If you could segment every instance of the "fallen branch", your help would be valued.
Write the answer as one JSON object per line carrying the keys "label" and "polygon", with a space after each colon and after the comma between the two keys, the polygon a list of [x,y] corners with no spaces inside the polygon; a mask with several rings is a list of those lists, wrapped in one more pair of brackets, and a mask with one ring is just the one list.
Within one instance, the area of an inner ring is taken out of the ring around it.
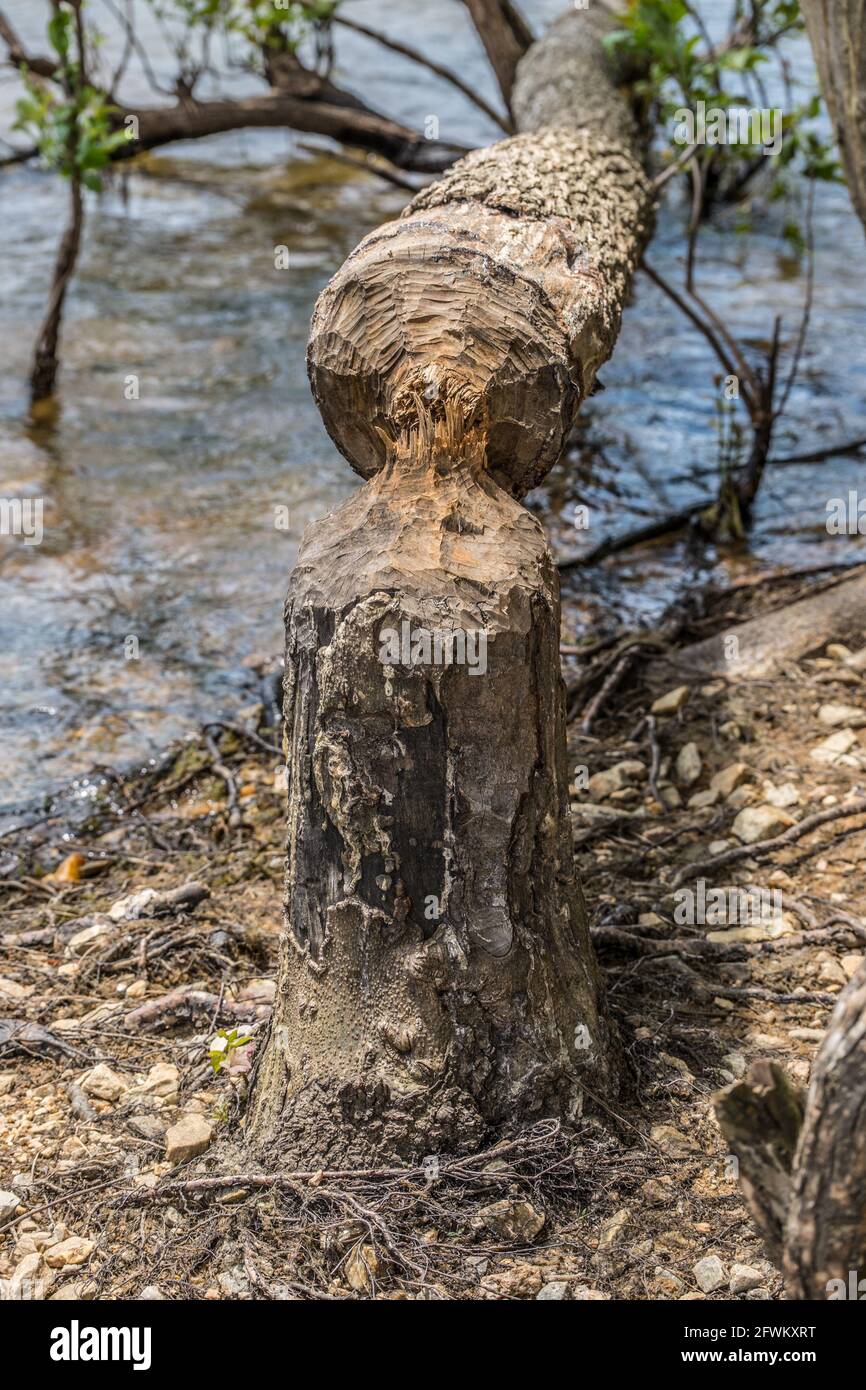
{"label": "fallen branch", "polygon": [[[808,816],[778,835],[749,845],[738,846],[701,861],[695,861],[677,870],[670,880],[671,887],[675,889],[688,879],[707,873],[740,860],[766,854],[795,843],[813,830],[833,821],[866,814],[866,797],[859,797],[840,806],[832,807]],[[854,827],[850,833],[855,833],[865,827]]]}

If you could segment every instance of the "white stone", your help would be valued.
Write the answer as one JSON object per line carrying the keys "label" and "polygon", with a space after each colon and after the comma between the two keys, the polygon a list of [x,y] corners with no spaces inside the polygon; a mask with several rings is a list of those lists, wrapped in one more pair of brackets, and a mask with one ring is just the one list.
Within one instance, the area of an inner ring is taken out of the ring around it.
{"label": "white stone", "polygon": [[866,712],[861,708],[841,704],[829,703],[820,707],[818,714],[820,722],[832,728],[847,727],[851,728],[861,726],[866,723]]}
{"label": "white stone", "polygon": [[679,781],[690,786],[700,778],[703,766],[702,759],[696,742],[688,742],[679,751],[676,761],[676,776]]}
{"label": "white stone", "polygon": [[744,1264],[734,1263],[731,1269],[729,1284],[731,1294],[745,1293],[760,1286],[764,1277],[759,1271],[752,1267]]}
{"label": "white stone", "polygon": [[106,1063],[99,1063],[81,1076],[78,1080],[78,1084],[85,1094],[94,1098],[109,1101],[117,1101],[129,1088],[129,1084],[123,1076],[113,1070]]}
{"label": "white stone", "polygon": [[698,1261],[693,1267],[692,1273],[702,1293],[710,1293],[722,1287],[726,1281],[725,1268],[717,1255],[709,1255]]}
{"label": "white stone", "polygon": [[733,834],[744,844],[752,844],[764,839],[769,839],[796,823],[795,818],[780,808],[767,805],[745,807],[737,816],[732,827]]}
{"label": "white stone", "polygon": [[713,776],[710,781],[710,787],[718,792],[722,798],[726,798],[750,776],[750,768],[742,762],[735,762],[722,769]]}

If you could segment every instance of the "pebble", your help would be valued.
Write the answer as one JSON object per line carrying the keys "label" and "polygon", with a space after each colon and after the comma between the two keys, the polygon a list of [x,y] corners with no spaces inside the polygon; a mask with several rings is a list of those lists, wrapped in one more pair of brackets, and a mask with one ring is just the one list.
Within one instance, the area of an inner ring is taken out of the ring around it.
{"label": "pebble", "polygon": [[762,794],[765,802],[769,804],[783,809],[787,809],[800,803],[801,797],[800,792],[794,784],[789,782],[776,786],[769,782],[764,784]]}
{"label": "pebble", "polygon": [[690,1137],[672,1126],[664,1124],[652,1126],[650,1133],[651,1140],[665,1152],[675,1157],[686,1157],[695,1152],[698,1146]]}
{"label": "pebble", "polygon": [[686,1287],[684,1281],[672,1271],[662,1266],[657,1266],[654,1271],[653,1282],[658,1292],[670,1298],[677,1297],[683,1293]]}
{"label": "pebble", "polygon": [[704,1293],[711,1293],[722,1287],[726,1282],[726,1275],[724,1266],[718,1255],[708,1255],[697,1262],[693,1267],[692,1272],[700,1290]]}
{"label": "pebble", "polygon": [[746,1293],[760,1286],[764,1276],[755,1268],[745,1264],[733,1263],[731,1270],[729,1284],[729,1289],[732,1294]]}
{"label": "pebble", "polygon": [[106,917],[99,920],[72,935],[67,943],[66,948],[68,954],[78,956],[86,954],[92,946],[113,936],[116,929],[110,920]]}
{"label": "pebble", "polygon": [[688,806],[693,809],[702,809],[709,808],[717,804],[720,798],[720,794],[716,788],[710,788],[696,793],[689,798]]}
{"label": "pebble", "polygon": [[129,1122],[129,1126],[135,1133],[151,1142],[159,1143],[163,1141],[166,1131],[166,1124],[155,1114],[143,1114],[132,1117]]}
{"label": "pebble", "polygon": [[730,1053],[723,1055],[722,1060],[723,1064],[732,1072],[735,1077],[740,1078],[745,1074],[746,1066],[746,1060],[743,1054],[739,1053]]}
{"label": "pebble", "polygon": [[20,1196],[14,1192],[9,1190],[0,1190],[0,1226],[9,1220],[14,1217],[21,1202]]}
{"label": "pebble", "polygon": [[484,1278],[481,1285],[484,1291],[493,1298],[502,1299],[536,1299],[542,1287],[543,1279],[541,1271],[535,1266],[521,1264],[513,1268],[500,1271]]}
{"label": "pebble", "polygon": [[678,780],[690,786],[700,778],[703,768],[702,759],[697,744],[693,742],[688,742],[680,749],[676,761],[676,775]]}
{"label": "pebble", "polygon": [[765,805],[746,807],[738,814],[732,825],[733,834],[744,844],[752,844],[764,839],[771,838],[796,823],[795,818],[781,808]]}
{"label": "pebble", "polygon": [[544,1227],[546,1218],[545,1213],[537,1210],[529,1202],[504,1199],[479,1210],[477,1220],[495,1236],[504,1242],[521,1245],[533,1241]]}
{"label": "pebble", "polygon": [[158,1062],[152,1066],[140,1088],[144,1092],[162,1098],[171,1098],[177,1096],[180,1075],[178,1067],[168,1062]]}
{"label": "pebble", "polygon": [[125,1078],[104,1063],[99,1063],[79,1077],[77,1084],[85,1094],[94,1098],[109,1101],[117,1101],[130,1087]]}
{"label": "pebble", "polygon": [[544,1284],[536,1296],[535,1301],[560,1301],[569,1299],[569,1284],[563,1281],[553,1281]]}
{"label": "pebble", "polygon": [[89,1258],[95,1247],[95,1241],[74,1236],[53,1245],[46,1250],[44,1259],[50,1269],[59,1269],[69,1266],[76,1266],[84,1264]]}
{"label": "pebble", "polygon": [[213,1125],[202,1116],[197,1114],[187,1114],[166,1132],[166,1161],[174,1166],[205,1151],[210,1144],[213,1136]]}
{"label": "pebble", "polygon": [[811,749],[809,758],[814,762],[831,765],[835,764],[839,758],[848,753],[851,748],[857,744],[858,740],[852,729],[848,728],[838,731]]}
{"label": "pebble", "polygon": [[677,713],[686,703],[690,697],[691,691],[689,686],[680,686],[666,693],[655,700],[651,707],[651,714],[656,715],[669,715]]}
{"label": "pebble", "polygon": [[0,977],[0,996],[4,996],[11,1001],[19,1001],[27,999],[34,991],[34,986],[26,985],[7,977]]}
{"label": "pebble", "polygon": [[735,762],[716,773],[710,780],[710,787],[718,792],[721,797],[726,798],[750,776],[750,768],[742,762]]}
{"label": "pebble", "polygon": [[850,728],[859,727],[866,724],[866,712],[861,708],[840,704],[829,703],[821,706],[818,712],[818,717],[820,722],[832,728],[846,727]]}

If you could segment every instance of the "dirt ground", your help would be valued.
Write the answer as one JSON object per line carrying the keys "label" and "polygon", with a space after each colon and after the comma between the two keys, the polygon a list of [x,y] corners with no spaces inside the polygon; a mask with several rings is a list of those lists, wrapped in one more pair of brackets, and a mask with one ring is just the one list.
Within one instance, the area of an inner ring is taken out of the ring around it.
{"label": "dirt ground", "polygon": [[[214,1072],[208,1046],[220,1027],[262,1035],[271,998],[281,911],[284,789],[265,705],[250,708],[234,725],[200,731],[156,766],[124,777],[95,776],[90,798],[62,799],[0,841],[3,904],[0,985],[0,1293],[7,1298],[657,1299],[780,1298],[781,1284],[754,1231],[713,1114],[712,1097],[761,1056],[778,1062],[803,1085],[836,996],[864,958],[866,891],[859,867],[866,842],[866,815],[845,815],[846,799],[866,791],[866,707],[862,671],[832,642],[770,682],[696,684],[645,719],[664,688],[644,678],[656,633],[594,710],[590,705],[635,635],[610,632],[575,653],[564,637],[563,667],[569,692],[575,850],[626,1062],[623,1092],[614,1104],[597,1103],[573,1132],[544,1122],[471,1158],[434,1157],[406,1173],[270,1175],[244,1167],[241,1140],[250,1048]],[[718,594],[665,633],[681,645],[790,598],[797,586],[769,581]],[[699,893],[705,888],[762,888],[773,913],[747,925],[694,919],[677,888]],[[173,900],[159,896],[196,882],[209,891]],[[824,810],[833,815],[803,834],[796,825]],[[786,844],[763,845],[789,830]]]}

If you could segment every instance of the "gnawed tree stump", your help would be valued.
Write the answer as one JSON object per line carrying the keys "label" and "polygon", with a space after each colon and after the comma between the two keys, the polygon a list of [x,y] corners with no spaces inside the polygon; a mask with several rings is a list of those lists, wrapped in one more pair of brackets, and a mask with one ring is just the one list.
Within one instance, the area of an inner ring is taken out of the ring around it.
{"label": "gnawed tree stump", "polygon": [[729,1087],[716,1099],[716,1114],[723,1134],[739,1164],[739,1183],[770,1256],[783,1271],[789,1299],[859,1298],[866,1290],[866,965],[862,967],[840,995],[826,1035],[818,1051],[805,1099],[775,1063],[755,1062],[745,1080]]}
{"label": "gnawed tree stump", "polygon": [[[327,1164],[402,1159],[478,1144],[485,1133],[543,1115],[577,1116],[587,1093],[609,1090],[615,1069],[572,851],[559,642],[558,578],[541,528],[517,500],[555,463],[578,406],[615,342],[624,301],[651,222],[651,193],[633,148],[631,120],[600,45],[605,19],[572,13],[557,32],[578,33],[593,123],[604,91],[614,136],[581,127],[581,84],[568,75],[555,125],[548,91],[542,126],[470,157],[414,200],[401,220],[371,233],[321,294],[308,350],[312,387],[333,439],[368,485],[307,532],[287,600],[286,720],[290,774],[286,928],[274,1014],[252,1098],[249,1135],[262,1151]],[[513,94],[518,127],[541,100],[535,84],[557,82],[556,34],[529,51]]]}

